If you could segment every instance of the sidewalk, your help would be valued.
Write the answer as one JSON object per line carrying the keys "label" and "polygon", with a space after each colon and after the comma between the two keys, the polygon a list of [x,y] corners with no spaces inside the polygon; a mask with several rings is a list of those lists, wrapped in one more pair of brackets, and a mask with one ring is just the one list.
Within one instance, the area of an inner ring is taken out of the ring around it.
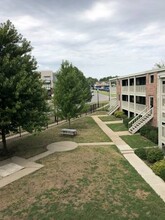
{"label": "sidewalk", "polygon": [[120,138],[118,133],[113,131],[102,121],[97,117],[99,116],[92,116],[92,117],[101,129],[106,133],[108,137],[110,137],[113,142],[117,147],[126,159],[134,168],[142,177],[151,187],[162,199],[165,203],[165,183],[160,177],[156,176],[152,170],[135,154],[134,153],[133,149]]}

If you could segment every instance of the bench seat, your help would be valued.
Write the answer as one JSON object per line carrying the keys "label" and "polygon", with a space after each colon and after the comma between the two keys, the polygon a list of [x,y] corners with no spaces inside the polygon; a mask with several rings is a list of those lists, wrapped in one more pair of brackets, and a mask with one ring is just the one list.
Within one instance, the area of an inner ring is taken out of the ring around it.
{"label": "bench seat", "polygon": [[73,136],[77,135],[77,130],[75,129],[61,129],[61,134],[64,135],[69,135]]}

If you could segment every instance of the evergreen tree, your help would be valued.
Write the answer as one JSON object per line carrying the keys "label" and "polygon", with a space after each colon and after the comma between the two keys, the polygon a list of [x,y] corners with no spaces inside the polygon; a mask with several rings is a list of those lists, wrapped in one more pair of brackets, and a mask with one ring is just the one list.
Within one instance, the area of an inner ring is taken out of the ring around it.
{"label": "evergreen tree", "polygon": [[9,20],[5,23],[1,23],[0,26],[0,130],[1,132],[4,150],[7,152],[6,139],[6,134],[10,131],[16,131],[21,126],[25,130],[29,132],[38,131],[47,124],[47,118],[46,113],[48,109],[45,99],[46,95],[45,91],[42,87],[42,83],[40,79],[40,75],[36,72],[37,65],[36,61],[31,55],[32,48],[30,44],[22,35],[18,33],[13,24]]}
{"label": "evergreen tree", "polygon": [[87,81],[87,80],[81,71],[76,67],[75,67],[67,61],[63,61],[65,62],[62,62],[61,67],[57,74],[57,80],[55,84],[54,95],[55,100],[60,116],[68,120],[69,122],[69,127],[70,125],[70,119],[77,116],[83,109],[87,101],[91,100],[91,96],[90,87]]}

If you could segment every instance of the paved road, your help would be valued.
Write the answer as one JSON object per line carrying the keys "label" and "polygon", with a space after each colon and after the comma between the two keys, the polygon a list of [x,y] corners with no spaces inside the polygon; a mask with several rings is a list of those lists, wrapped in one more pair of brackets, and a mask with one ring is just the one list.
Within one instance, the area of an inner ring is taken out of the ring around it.
{"label": "paved road", "polygon": [[109,96],[108,95],[104,95],[98,92],[97,94],[97,91],[94,91],[94,96],[92,96],[91,103],[96,103],[105,101],[109,101]]}

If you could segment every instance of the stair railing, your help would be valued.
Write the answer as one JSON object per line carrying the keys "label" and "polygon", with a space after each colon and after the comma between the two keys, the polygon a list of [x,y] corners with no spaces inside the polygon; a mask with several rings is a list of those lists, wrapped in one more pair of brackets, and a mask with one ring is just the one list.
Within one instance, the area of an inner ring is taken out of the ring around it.
{"label": "stair railing", "polygon": [[147,108],[147,107],[136,116],[128,123],[130,128],[132,125],[133,124],[140,118],[142,117],[144,112],[146,112]]}

